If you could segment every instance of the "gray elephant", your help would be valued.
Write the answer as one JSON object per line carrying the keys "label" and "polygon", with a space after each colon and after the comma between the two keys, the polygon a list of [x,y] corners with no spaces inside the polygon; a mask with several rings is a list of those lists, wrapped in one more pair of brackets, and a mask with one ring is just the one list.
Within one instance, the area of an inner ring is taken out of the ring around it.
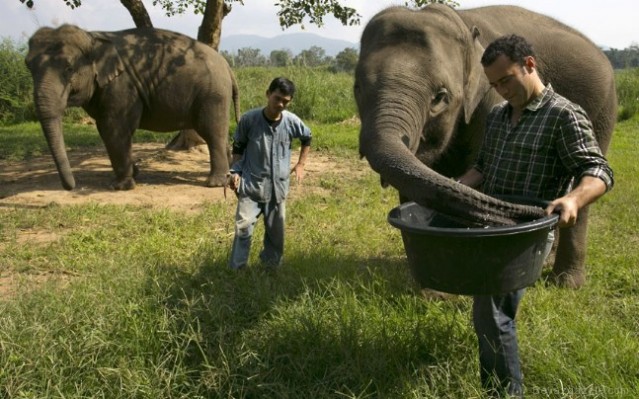
{"label": "gray elephant", "polygon": [[209,46],[181,34],[152,28],[133,29],[117,32],[89,32],[72,25],[64,25],[56,29],[40,28],[30,39],[26,62],[34,81],[34,97],[36,110],[64,188],[70,190],[76,186],[66,152],[62,132],[62,116],[67,107],[82,107],[94,119],[109,156],[115,175],[114,190],[134,189],[137,169],[132,159],[131,146],[132,135],[137,128],[163,132],[192,128],[206,141],[209,150],[211,170],[206,182],[207,186],[221,186],[225,184],[228,167],[228,135],[230,102],[234,101],[236,120],[239,116],[239,94],[234,75],[225,59]]}
{"label": "gray elephant", "polygon": [[[601,50],[580,33],[551,18],[515,6],[493,6],[457,11],[447,6],[433,4],[418,11],[396,6],[382,11],[367,24],[362,36],[360,58],[356,69],[354,91],[361,120],[360,151],[384,182],[396,188],[402,201],[412,200],[465,221],[467,225],[488,224],[511,224],[539,216],[541,211],[497,200],[457,183],[449,178],[460,175],[472,166],[482,141],[485,119],[492,106],[502,100],[489,85],[480,62],[484,47],[497,37],[513,33],[524,37],[532,43],[538,56],[538,68],[543,81],[551,83],[556,91],[584,108],[591,119],[602,151],[607,150],[615,124],[617,101],[613,71],[608,60]],[[580,287],[585,281],[587,209],[581,209],[577,225],[561,231],[552,275],[561,286]]]}

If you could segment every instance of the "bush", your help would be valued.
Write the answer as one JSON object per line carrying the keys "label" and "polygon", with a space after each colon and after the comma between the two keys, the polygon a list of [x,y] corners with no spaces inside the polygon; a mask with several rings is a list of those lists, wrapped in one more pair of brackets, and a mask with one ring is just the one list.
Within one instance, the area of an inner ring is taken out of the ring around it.
{"label": "bush", "polygon": [[26,53],[26,45],[22,44],[17,44],[8,38],[4,38],[0,44],[0,123],[5,124],[37,120],[35,114],[35,110],[32,97],[33,87],[32,80],[28,70],[24,62],[24,57]]}
{"label": "bush", "polygon": [[632,118],[639,110],[639,68],[635,68],[631,69],[627,69],[616,72],[616,80],[617,94],[619,103],[618,116],[618,120],[621,121]]}

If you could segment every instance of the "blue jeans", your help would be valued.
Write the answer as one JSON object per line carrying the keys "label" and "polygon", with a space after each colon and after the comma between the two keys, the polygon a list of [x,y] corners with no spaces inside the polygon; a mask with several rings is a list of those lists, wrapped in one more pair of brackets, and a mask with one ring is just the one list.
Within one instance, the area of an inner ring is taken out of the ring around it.
{"label": "blue jeans", "polygon": [[500,393],[505,391],[514,396],[523,395],[523,390],[515,322],[515,317],[519,303],[524,294],[524,288],[513,292],[501,295],[489,295],[475,296],[473,304],[473,324],[478,338],[479,348],[480,374],[483,387],[493,393]]}
{"label": "blue jeans", "polygon": [[282,260],[284,245],[285,208],[285,201],[278,203],[274,201],[266,202],[256,202],[245,196],[239,196],[235,220],[235,233],[229,266],[233,269],[239,269],[246,266],[248,261],[251,245],[252,237],[255,225],[260,215],[264,214],[264,224],[265,228],[264,241],[264,247],[260,254],[260,259],[265,266],[272,267],[276,267],[280,265]]}
{"label": "blue jeans", "polygon": [[[523,397],[523,388],[517,339],[515,318],[519,304],[524,294],[525,288],[505,294],[474,296],[473,309],[473,324],[478,338],[479,348],[480,374],[483,388],[495,395],[501,395],[505,392],[514,397]],[[554,232],[550,231],[544,252],[544,259],[550,253],[554,239]]]}

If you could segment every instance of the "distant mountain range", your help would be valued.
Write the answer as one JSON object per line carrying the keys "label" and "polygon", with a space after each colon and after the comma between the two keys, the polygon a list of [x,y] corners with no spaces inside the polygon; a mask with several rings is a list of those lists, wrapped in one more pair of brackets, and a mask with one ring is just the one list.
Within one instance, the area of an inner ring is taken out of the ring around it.
{"label": "distant mountain range", "polygon": [[332,39],[311,33],[290,33],[280,35],[270,38],[254,35],[233,35],[221,38],[220,51],[227,51],[233,54],[238,50],[244,48],[255,48],[259,49],[262,55],[269,56],[272,50],[290,50],[294,56],[314,46],[322,47],[325,51],[327,56],[335,56],[346,48],[352,48],[359,49],[359,43],[345,40]]}

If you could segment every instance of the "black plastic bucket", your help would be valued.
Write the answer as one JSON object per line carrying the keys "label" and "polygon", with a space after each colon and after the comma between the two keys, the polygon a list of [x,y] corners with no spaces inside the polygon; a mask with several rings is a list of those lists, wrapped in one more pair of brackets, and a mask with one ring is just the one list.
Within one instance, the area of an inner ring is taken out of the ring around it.
{"label": "black plastic bucket", "polygon": [[[477,228],[465,228],[442,214],[413,202],[407,202],[391,210],[388,217],[389,224],[400,229],[412,275],[422,287],[455,294],[474,295],[496,294],[509,292],[532,285],[541,275],[548,235],[558,221],[558,215],[554,214],[537,220],[512,226]],[[545,207],[548,202],[509,197],[503,199],[517,203]]]}

